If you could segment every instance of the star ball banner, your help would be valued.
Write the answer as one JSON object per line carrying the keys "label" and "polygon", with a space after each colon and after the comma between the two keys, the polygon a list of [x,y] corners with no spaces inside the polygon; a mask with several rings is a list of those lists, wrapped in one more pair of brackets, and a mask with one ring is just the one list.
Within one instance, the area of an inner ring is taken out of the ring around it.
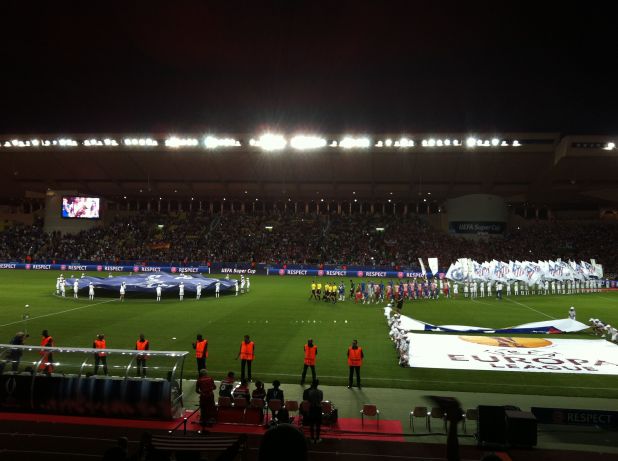
{"label": "star ball banner", "polygon": [[460,369],[470,370],[564,373],[603,375],[618,375],[618,346],[606,340],[554,339],[502,336],[504,337],[461,335],[427,334],[417,334],[411,333],[406,336],[410,341],[409,367],[421,368]]}

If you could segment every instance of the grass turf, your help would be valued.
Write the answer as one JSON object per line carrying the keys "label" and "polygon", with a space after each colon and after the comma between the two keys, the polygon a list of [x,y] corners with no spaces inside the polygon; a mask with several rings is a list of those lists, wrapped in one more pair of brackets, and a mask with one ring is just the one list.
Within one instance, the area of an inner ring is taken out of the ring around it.
{"label": "grass turf", "polygon": [[[250,334],[256,345],[256,357],[253,368],[253,378],[270,382],[274,379],[294,383],[300,380],[303,358],[303,344],[312,337],[319,351],[316,369],[322,383],[333,385],[347,385],[346,350],[352,339],[357,338],[366,353],[361,376],[365,386],[420,389],[618,398],[618,377],[604,376],[511,372],[491,372],[401,368],[397,364],[396,353],[390,340],[381,305],[357,305],[349,301],[335,305],[308,300],[311,279],[307,277],[252,276],[251,292],[242,296],[204,297],[198,302],[190,296],[182,303],[175,299],[166,299],[160,303],[147,299],[128,299],[123,303],[108,297],[98,297],[91,303],[84,294],[75,302],[69,289],[65,300],[53,294],[57,272],[15,271],[0,271],[0,336],[7,342],[23,325],[24,304],[30,304],[28,330],[33,335],[26,343],[38,345],[40,331],[47,328],[60,346],[90,347],[96,334],[105,333],[109,348],[133,348],[139,333],[144,332],[154,350],[190,350],[196,334],[201,332],[209,341],[208,369],[218,379],[230,370],[239,372],[240,364],[235,359],[243,334]],[[597,317],[613,324],[618,323],[618,292],[580,295],[518,297],[502,301],[486,298],[477,301],[444,299],[416,301],[406,304],[403,313],[415,318],[437,324],[458,324],[503,327],[530,322],[566,317],[570,305],[576,306],[579,319]],[[196,364],[191,354],[185,364],[185,376],[193,376]],[[592,338],[588,332],[563,337]]]}

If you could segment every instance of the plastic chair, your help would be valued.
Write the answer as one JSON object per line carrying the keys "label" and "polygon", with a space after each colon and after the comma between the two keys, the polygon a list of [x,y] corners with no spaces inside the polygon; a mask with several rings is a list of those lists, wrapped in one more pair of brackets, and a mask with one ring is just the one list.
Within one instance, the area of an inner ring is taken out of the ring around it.
{"label": "plastic chair", "polygon": [[423,406],[417,406],[411,411],[409,415],[410,419],[410,426],[414,432],[414,418],[424,418],[425,420],[426,429],[429,430],[429,415],[427,407]]}
{"label": "plastic chair", "polygon": [[[331,430],[334,430],[334,424],[328,419],[330,418],[324,418],[325,415],[330,415],[333,411],[333,406],[331,402],[329,401],[322,401],[321,404],[322,410],[323,422],[322,427],[326,426],[330,426]],[[324,421],[328,421],[325,425]]]}
{"label": "plastic chair", "polygon": [[431,433],[431,419],[440,419],[443,421],[444,427],[444,431],[446,434],[447,430],[447,425],[446,414],[442,408],[438,407],[432,407],[430,412],[429,415],[428,422],[429,420],[429,430]]}
{"label": "plastic chair", "polygon": [[276,412],[278,412],[282,407],[282,401],[278,399],[273,399],[268,402],[267,408],[270,410],[271,414],[271,420],[273,416]]}
{"label": "plastic chair", "polygon": [[463,415],[462,424],[464,432],[465,434],[466,430],[466,423],[468,420],[472,421],[472,420],[476,421],[477,427],[478,429],[478,409],[474,408],[472,409],[467,409]]}
{"label": "plastic chair", "polygon": [[291,416],[292,413],[296,412],[298,415],[297,419],[300,421],[300,415],[298,414],[299,410],[299,405],[298,401],[294,400],[287,400],[285,403],[285,408]]}
{"label": "plastic chair", "polygon": [[244,422],[247,424],[261,424],[263,421],[263,411],[265,404],[264,400],[260,398],[252,398],[249,403],[249,407],[245,409]]}
{"label": "plastic chair", "polygon": [[378,427],[379,425],[380,413],[375,404],[364,404],[362,410],[360,411],[361,417],[361,424],[363,428],[364,426],[364,418],[365,416],[370,417],[376,416],[377,417],[376,421]]}

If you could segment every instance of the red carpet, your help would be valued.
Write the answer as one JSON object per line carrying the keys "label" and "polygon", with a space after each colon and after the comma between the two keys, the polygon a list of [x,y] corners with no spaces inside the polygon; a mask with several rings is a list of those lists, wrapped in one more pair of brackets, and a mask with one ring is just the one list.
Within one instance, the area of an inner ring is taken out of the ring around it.
{"label": "red carpet", "polygon": [[[25,413],[0,413],[0,420],[9,421],[24,421],[91,426],[139,428],[146,430],[161,430],[165,431],[172,430],[182,422],[182,418],[170,421],[158,421],[87,417]],[[340,439],[404,442],[403,431],[401,421],[397,420],[381,420],[378,425],[375,419],[366,419],[363,427],[359,418],[339,418],[338,424],[333,427],[329,426],[322,426],[322,437]],[[259,435],[264,433],[265,428],[260,425],[228,424],[218,423],[205,429],[213,433],[238,433]],[[202,429],[197,423],[199,415],[195,414],[187,420],[187,431],[195,432]],[[177,430],[182,432],[184,426],[180,424]],[[187,412],[187,416],[191,413]]]}

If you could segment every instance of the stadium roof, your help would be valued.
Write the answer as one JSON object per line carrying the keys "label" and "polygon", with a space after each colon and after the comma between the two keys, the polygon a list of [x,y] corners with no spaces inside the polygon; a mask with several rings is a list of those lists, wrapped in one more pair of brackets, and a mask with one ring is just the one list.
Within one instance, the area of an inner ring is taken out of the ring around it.
{"label": "stadium roof", "polygon": [[325,135],[268,133],[264,135],[230,134],[219,136],[200,134],[166,135],[108,134],[62,135],[0,136],[0,152],[4,165],[0,174],[0,196],[5,199],[16,199],[45,193],[48,189],[73,191],[116,199],[139,197],[218,200],[255,200],[387,200],[410,203],[429,196],[438,203],[446,199],[472,193],[490,193],[502,196],[512,203],[530,202],[550,206],[564,204],[609,205],[618,203],[618,152],[615,147],[616,137],[568,135],[549,133],[464,134],[460,133],[424,134],[336,134]]}

